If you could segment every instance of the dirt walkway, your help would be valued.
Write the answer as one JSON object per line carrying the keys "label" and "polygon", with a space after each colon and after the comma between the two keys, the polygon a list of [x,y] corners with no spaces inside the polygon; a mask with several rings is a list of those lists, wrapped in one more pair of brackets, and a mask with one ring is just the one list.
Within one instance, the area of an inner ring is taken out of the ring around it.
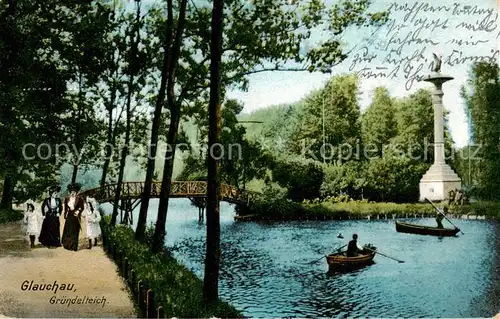
{"label": "dirt walkway", "polygon": [[[69,317],[136,317],[134,308],[122,279],[116,272],[116,267],[112,261],[107,258],[101,246],[87,249],[87,242],[81,234],[79,252],[68,251],[63,248],[49,249],[38,244],[33,250],[29,249],[28,237],[21,234],[21,222],[14,222],[8,224],[0,225],[0,317],[48,317],[52,318]],[[37,284],[39,289],[35,290]]]}

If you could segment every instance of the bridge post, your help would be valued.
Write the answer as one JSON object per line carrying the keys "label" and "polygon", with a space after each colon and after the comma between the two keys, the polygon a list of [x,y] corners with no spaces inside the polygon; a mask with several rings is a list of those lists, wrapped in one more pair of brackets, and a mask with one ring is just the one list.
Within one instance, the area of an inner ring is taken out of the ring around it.
{"label": "bridge post", "polygon": [[123,224],[126,225],[128,224],[128,218],[129,213],[128,210],[129,206],[128,204],[129,200],[124,200],[126,199],[122,200],[122,204],[124,212],[124,217]]}
{"label": "bridge post", "polygon": [[189,198],[193,205],[197,207],[198,209],[198,220],[199,222],[203,222],[204,220],[204,213],[206,206],[206,198],[204,197],[189,197]]}
{"label": "bridge post", "polygon": [[129,199],[127,202],[126,220],[126,221],[128,225],[132,225],[133,222],[132,221],[133,210],[132,205],[133,207],[132,200],[133,199]]}
{"label": "bridge post", "polygon": [[130,225],[132,224],[132,209],[133,211],[132,199],[128,198],[129,199],[122,199],[122,206],[121,208],[124,212],[124,217],[122,221],[121,220],[121,224]]}
{"label": "bridge post", "polygon": [[123,224],[123,199],[120,199],[119,209],[120,211],[120,224]]}
{"label": "bridge post", "polygon": [[198,208],[199,210],[199,217],[198,221],[201,222],[205,221],[204,220],[204,215],[205,207],[200,207]]}

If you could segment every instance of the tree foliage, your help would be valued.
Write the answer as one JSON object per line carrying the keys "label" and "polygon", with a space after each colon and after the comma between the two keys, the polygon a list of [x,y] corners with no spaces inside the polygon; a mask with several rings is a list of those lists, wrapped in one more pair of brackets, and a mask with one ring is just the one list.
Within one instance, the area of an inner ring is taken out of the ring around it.
{"label": "tree foliage", "polygon": [[[65,155],[64,149],[57,155],[54,147],[55,143],[65,142],[68,130],[67,112],[71,107],[71,103],[66,94],[68,81],[72,79],[71,72],[67,71],[61,61],[65,56],[64,52],[68,45],[64,40],[68,38],[66,31],[74,21],[59,13],[66,11],[87,10],[75,3],[57,3],[53,1],[5,1],[0,4],[0,67],[2,71],[0,78],[0,127],[2,131],[0,139],[0,147],[3,157],[0,173],[4,180],[2,206],[10,207],[17,184],[20,198],[28,196],[36,197],[42,193],[45,187],[55,180],[58,159]],[[41,152],[42,156],[38,156],[37,151],[42,143],[50,145]],[[50,5],[53,9],[47,10]]]}
{"label": "tree foliage", "polygon": [[320,196],[320,190],[324,175],[323,170],[320,165],[311,161],[307,163],[287,161],[277,161],[272,164],[272,179],[282,187],[287,188],[287,197],[293,201],[302,201],[306,199],[313,199]]}
{"label": "tree foliage", "polygon": [[363,144],[368,145],[372,144],[377,146],[380,151],[380,155],[384,145],[388,145],[392,139],[398,134],[398,128],[395,116],[395,109],[392,97],[391,98],[387,89],[383,87],[377,87],[374,92],[374,96],[372,102],[362,116],[361,122],[362,122],[361,128]]}
{"label": "tree foliage", "polygon": [[[304,101],[304,106],[301,110],[300,120],[299,125],[295,126],[293,135],[294,139],[293,148],[296,154],[302,155],[306,158],[322,161],[323,157],[330,163],[331,163],[343,156],[343,149],[342,144],[346,144],[351,146],[356,144],[360,134],[360,108],[357,95],[359,90],[358,85],[358,78],[354,75],[341,75],[332,77],[330,81],[321,89],[310,94]],[[324,125],[324,136],[323,133],[323,123]]]}
{"label": "tree foliage", "polygon": [[[221,128],[220,144],[223,149],[223,155],[221,159],[221,182],[245,189],[246,183],[255,178],[263,178],[266,172],[269,156],[257,142],[248,140],[245,136],[247,131],[244,126],[238,122],[237,115],[243,110],[243,105],[234,100],[227,100],[223,105],[221,113]],[[208,127],[207,118],[203,117],[196,121],[198,130],[197,139],[194,144],[198,146],[191,149],[188,156],[184,163],[184,168],[178,179],[185,180],[206,180],[206,159],[208,148],[206,143],[207,139]]]}
{"label": "tree foliage", "polygon": [[466,109],[469,118],[471,138],[475,150],[474,154],[473,165],[478,167],[477,177],[476,194],[481,198],[490,199],[496,199],[500,198],[497,190],[500,183],[500,163],[498,160],[500,157],[500,128],[498,124],[500,120],[500,95],[499,68],[496,63],[490,63],[483,62],[475,64],[472,68],[467,85],[462,88],[461,93],[462,97],[465,101]]}
{"label": "tree foliage", "polygon": [[[276,160],[301,164],[286,167],[290,176],[300,173],[309,160],[322,164],[321,149],[323,142],[322,120],[323,116],[323,100],[334,102],[325,104],[325,142],[339,147],[331,158],[323,165],[324,177],[321,183],[321,197],[347,194],[353,198],[363,198],[376,201],[392,201],[403,202],[419,200],[419,180],[433,161],[433,127],[434,117],[431,91],[421,90],[402,98],[391,97],[388,91],[382,87],[375,89],[373,101],[360,117],[355,77],[341,75],[334,77],[321,89],[312,93],[303,100],[289,106],[276,106],[249,114],[241,117],[242,120],[260,120],[264,123],[249,126],[247,134],[250,140],[259,141],[263,135],[271,155]],[[448,156],[452,150],[453,141],[447,126],[445,126],[445,146]],[[292,145],[281,150],[273,142],[280,140],[281,136],[287,136],[288,140],[281,141],[283,145]],[[279,185],[287,187],[289,191],[293,186],[283,182]],[[297,196],[291,195],[290,199],[298,200]],[[447,112],[445,111],[445,123],[447,123]],[[453,167],[455,157],[450,161]],[[335,94],[328,93],[332,88]],[[280,124],[275,126],[274,119]]]}

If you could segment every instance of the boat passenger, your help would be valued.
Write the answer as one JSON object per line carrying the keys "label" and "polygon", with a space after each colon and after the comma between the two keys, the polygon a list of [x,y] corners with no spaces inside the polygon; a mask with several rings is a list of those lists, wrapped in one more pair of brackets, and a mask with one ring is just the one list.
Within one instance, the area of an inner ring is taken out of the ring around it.
{"label": "boat passenger", "polygon": [[358,236],[357,234],[353,234],[352,238],[353,238],[350,242],[349,240],[347,251],[347,257],[354,257],[358,255],[358,254],[361,250],[357,245],[357,240]]}

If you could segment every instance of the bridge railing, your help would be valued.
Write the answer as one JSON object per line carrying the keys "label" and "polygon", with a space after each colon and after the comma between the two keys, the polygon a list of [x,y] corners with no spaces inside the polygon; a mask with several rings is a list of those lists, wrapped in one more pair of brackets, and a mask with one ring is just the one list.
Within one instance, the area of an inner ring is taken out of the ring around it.
{"label": "bridge railing", "polygon": [[[174,197],[205,197],[207,193],[207,182],[203,181],[173,181],[171,187],[170,195]],[[231,185],[225,184],[221,184],[220,189],[220,199],[226,201],[233,203],[247,204],[259,193],[239,189]],[[118,185],[117,183],[113,184],[108,184],[102,187],[87,190],[82,193],[88,196],[93,197],[100,202],[106,202],[114,200]],[[121,199],[138,198],[143,194],[144,188],[144,182],[122,182]],[[151,197],[159,197],[162,183],[158,181],[154,181],[151,186]]]}

